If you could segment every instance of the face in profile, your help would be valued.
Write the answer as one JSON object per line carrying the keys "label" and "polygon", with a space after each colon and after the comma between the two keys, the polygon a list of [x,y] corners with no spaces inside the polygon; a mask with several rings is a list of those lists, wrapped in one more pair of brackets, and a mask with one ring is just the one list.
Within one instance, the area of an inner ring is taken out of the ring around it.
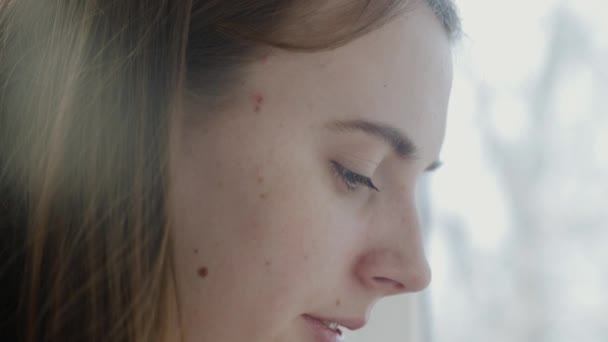
{"label": "face in profile", "polygon": [[363,37],[335,50],[315,53],[276,51],[248,68],[232,102],[196,128],[180,121],[175,130],[177,137],[171,152],[171,208],[174,219],[174,259],[181,334],[185,341],[226,341],[293,342],[335,341],[340,332],[331,330],[339,323],[341,329],[359,329],[366,323],[372,306],[382,297],[425,289],[431,277],[423,249],[414,196],[418,178],[436,163],[443,139],[452,72],[449,41],[439,22],[425,5],[414,10]]}

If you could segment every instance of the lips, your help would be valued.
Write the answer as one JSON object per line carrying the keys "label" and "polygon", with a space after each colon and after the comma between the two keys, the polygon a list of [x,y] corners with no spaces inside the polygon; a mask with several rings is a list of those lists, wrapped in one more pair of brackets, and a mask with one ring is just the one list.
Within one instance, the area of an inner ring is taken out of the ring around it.
{"label": "lips", "polygon": [[353,331],[362,328],[365,324],[365,320],[332,318],[309,315],[304,315],[303,317],[313,332],[316,338],[316,342],[334,342],[343,340],[343,333],[340,327],[343,327]]}
{"label": "lips", "polygon": [[365,326],[366,322],[364,319],[348,319],[332,318],[315,316],[309,315],[304,315],[314,319],[319,320],[323,322],[335,323],[352,331],[357,330]]}

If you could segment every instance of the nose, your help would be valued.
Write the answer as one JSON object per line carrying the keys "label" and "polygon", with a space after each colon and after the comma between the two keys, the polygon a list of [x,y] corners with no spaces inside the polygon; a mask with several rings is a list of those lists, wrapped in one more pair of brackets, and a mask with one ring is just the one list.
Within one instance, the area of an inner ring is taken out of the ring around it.
{"label": "nose", "polygon": [[410,205],[410,209],[404,211],[402,206],[398,214],[393,214],[397,219],[388,220],[381,224],[370,225],[370,238],[367,247],[357,260],[355,274],[362,285],[381,296],[387,296],[405,293],[421,291],[429,285],[431,278],[431,273],[429,265],[424,253],[424,249],[415,205]]}

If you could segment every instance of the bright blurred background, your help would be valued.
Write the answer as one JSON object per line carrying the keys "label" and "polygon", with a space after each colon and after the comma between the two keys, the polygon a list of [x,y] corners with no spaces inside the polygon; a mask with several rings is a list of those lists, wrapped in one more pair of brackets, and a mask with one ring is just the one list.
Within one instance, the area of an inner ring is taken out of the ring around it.
{"label": "bright blurred background", "polygon": [[442,158],[446,166],[431,179],[432,214],[428,252],[435,277],[428,293],[428,335],[424,342],[518,341],[527,342],[607,342],[608,335],[608,0],[536,0],[532,1],[458,0],[466,35],[456,52],[456,72],[447,135]]}
{"label": "bright blurred background", "polygon": [[433,273],[433,283],[423,294],[387,300],[379,306],[368,329],[352,337],[351,341],[384,342],[607,342],[608,335],[608,0],[457,0],[466,34],[455,50],[456,71],[446,139],[442,156],[445,166],[428,180],[427,191],[421,202],[428,226],[428,253]]}

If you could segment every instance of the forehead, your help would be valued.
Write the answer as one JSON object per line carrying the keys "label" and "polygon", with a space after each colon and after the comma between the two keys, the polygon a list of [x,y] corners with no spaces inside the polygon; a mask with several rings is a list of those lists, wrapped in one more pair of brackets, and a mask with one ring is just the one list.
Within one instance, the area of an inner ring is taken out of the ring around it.
{"label": "forehead", "polygon": [[331,119],[370,119],[393,126],[404,132],[428,154],[437,154],[443,137],[445,116],[451,83],[451,55],[448,35],[428,6],[418,6],[384,26],[342,47],[329,51],[314,53],[278,53],[271,65],[263,65],[254,72],[273,93],[279,94],[288,112],[289,106],[309,108],[306,115],[296,118],[304,124],[320,124]]}

